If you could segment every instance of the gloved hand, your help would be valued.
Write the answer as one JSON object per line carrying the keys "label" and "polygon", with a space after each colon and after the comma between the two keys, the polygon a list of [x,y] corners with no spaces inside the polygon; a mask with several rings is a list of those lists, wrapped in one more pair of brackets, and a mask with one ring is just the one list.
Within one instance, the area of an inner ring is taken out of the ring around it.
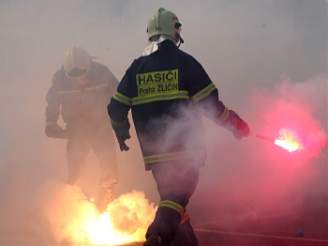
{"label": "gloved hand", "polygon": [[58,138],[63,139],[67,138],[67,133],[66,129],[64,129],[57,124],[55,123],[49,123],[51,124],[47,124],[45,128],[45,134],[49,137],[54,138]]}
{"label": "gloved hand", "polygon": [[116,131],[115,132],[120,148],[121,151],[128,151],[129,149],[130,148],[126,145],[125,141],[130,138],[129,130],[128,130],[124,128],[118,128],[114,130]]}
{"label": "gloved hand", "polygon": [[121,151],[128,151],[129,149],[129,148],[125,143],[126,140],[130,138],[129,130],[130,128],[130,124],[128,119],[123,120],[125,121],[119,122],[119,123],[112,120],[111,121],[112,127],[116,135],[120,148]]}
{"label": "gloved hand", "polygon": [[239,139],[246,137],[248,137],[250,133],[250,130],[248,124],[238,116],[238,114],[232,110],[229,110],[229,115],[227,120],[225,123],[225,124],[233,133],[236,138]]}

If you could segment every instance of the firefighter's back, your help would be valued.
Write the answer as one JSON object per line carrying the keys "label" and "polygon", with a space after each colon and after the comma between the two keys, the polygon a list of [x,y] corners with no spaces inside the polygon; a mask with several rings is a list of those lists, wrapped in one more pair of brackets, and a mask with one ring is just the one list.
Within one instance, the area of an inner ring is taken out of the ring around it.
{"label": "firefighter's back", "polygon": [[[132,98],[131,109],[134,122],[144,155],[144,157],[151,156],[161,153],[170,153],[181,152],[191,148],[193,143],[190,142],[190,133],[202,135],[200,117],[193,108],[192,102],[190,94],[191,89],[190,84],[194,82],[193,74],[197,72],[201,67],[193,57],[182,51],[169,39],[160,44],[157,51],[149,55],[141,57],[135,60],[127,72],[129,81],[127,94]],[[199,135],[197,145],[202,145],[202,137]],[[125,83],[124,81],[121,86],[123,87]]]}

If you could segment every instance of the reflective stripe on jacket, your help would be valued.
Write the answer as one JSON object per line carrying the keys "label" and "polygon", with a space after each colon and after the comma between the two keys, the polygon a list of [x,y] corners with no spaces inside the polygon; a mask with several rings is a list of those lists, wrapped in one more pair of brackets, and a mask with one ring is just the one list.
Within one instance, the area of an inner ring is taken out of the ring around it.
{"label": "reflective stripe on jacket", "polygon": [[147,56],[143,56],[135,60],[127,70],[119,85],[116,93],[112,98],[110,105],[108,105],[108,112],[112,121],[117,124],[126,120],[128,112],[131,108],[134,123],[146,166],[146,169],[150,169],[153,164],[178,159],[193,160],[199,155],[204,156],[205,148],[203,140],[202,124],[199,109],[206,109],[211,104],[210,108],[214,108],[214,113],[218,116],[222,114],[225,110],[225,106],[218,98],[218,90],[209,77],[201,65],[191,56],[177,48],[171,41],[167,40],[162,43],[157,51]]}

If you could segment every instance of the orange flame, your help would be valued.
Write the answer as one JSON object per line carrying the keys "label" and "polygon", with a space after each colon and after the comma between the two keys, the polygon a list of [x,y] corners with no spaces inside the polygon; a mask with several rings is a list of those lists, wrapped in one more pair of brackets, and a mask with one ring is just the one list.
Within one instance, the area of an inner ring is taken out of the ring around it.
{"label": "orange flame", "polygon": [[279,132],[279,136],[275,141],[274,143],[278,146],[285,149],[290,152],[294,152],[303,149],[303,145],[302,144],[299,140],[297,136],[291,131],[287,129],[281,129]]}
{"label": "orange flame", "polygon": [[64,189],[57,193],[57,197],[53,196],[52,204],[48,207],[49,220],[55,237],[58,242],[69,242],[73,245],[104,246],[109,246],[144,241],[144,236],[148,226],[152,221],[156,210],[155,206],[146,199],[144,193],[135,191],[123,195],[118,198],[109,204],[104,212],[100,214],[95,205],[84,197],[80,189],[76,187],[65,186]]}

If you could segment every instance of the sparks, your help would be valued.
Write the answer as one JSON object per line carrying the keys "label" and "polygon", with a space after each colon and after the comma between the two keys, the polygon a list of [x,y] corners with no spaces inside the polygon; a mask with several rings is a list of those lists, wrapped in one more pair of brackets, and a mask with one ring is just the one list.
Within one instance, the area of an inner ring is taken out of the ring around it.
{"label": "sparks", "polygon": [[302,144],[298,138],[296,134],[289,130],[284,128],[279,131],[279,136],[275,141],[274,143],[278,146],[282,148],[288,150],[286,151],[293,152],[298,151],[303,149],[303,145]]}

